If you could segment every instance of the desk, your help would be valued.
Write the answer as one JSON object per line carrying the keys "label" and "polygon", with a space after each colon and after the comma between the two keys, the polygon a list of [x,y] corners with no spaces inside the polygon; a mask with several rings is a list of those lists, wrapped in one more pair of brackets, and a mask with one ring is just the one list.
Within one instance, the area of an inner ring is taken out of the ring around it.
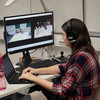
{"label": "desk", "polygon": [[[5,90],[1,91],[0,92],[0,98],[3,98],[4,97],[15,93],[28,88],[36,85],[35,83],[29,84],[8,84],[7,82],[7,88]],[[38,75],[38,77],[48,80],[50,80],[55,78],[59,76],[58,74],[53,74],[55,75]]]}

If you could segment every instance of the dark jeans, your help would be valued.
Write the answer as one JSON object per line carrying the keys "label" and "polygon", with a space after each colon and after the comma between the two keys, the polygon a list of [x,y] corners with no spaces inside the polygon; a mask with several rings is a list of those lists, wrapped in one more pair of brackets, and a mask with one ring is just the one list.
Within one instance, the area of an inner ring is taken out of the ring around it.
{"label": "dark jeans", "polygon": [[[60,96],[56,95],[49,91],[38,85],[31,87],[29,91],[29,93],[31,93],[35,91],[42,91],[45,96],[46,96],[47,100],[69,100],[66,98],[64,98]],[[30,95],[25,95],[17,93],[15,96],[14,100],[31,100],[31,99]]]}
{"label": "dark jeans", "polygon": [[56,95],[49,91],[38,85],[31,87],[29,91],[29,93],[33,92],[34,91],[42,91],[44,95],[45,95],[48,100],[69,100],[66,98],[64,98],[60,96]]}

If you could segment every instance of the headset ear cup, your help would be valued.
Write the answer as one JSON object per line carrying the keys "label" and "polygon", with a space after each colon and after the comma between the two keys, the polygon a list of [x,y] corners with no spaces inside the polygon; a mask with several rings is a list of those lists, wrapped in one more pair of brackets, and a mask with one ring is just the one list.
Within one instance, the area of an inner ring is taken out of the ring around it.
{"label": "headset ear cup", "polygon": [[67,36],[67,40],[69,36],[70,37],[71,34],[71,30],[69,26],[67,28],[67,33],[66,31]]}

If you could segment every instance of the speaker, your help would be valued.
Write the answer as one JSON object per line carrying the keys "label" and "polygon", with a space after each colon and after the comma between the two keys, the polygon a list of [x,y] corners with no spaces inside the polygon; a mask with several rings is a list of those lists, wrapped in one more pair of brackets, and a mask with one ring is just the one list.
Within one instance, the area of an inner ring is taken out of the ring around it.
{"label": "speaker", "polygon": [[70,19],[67,24],[67,28],[66,35],[67,33],[67,38],[72,44],[72,42],[76,42],[76,35],[74,31],[73,32],[72,23],[72,19]]}

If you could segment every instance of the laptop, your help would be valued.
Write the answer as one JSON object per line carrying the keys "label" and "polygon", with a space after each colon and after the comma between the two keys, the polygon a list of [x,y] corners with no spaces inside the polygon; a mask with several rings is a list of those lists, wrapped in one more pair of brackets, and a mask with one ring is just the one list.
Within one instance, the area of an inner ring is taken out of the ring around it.
{"label": "laptop", "polygon": [[3,55],[3,63],[5,71],[5,75],[6,79],[7,80],[9,84],[29,84],[34,82],[32,82],[28,80],[22,79],[20,80],[18,79],[22,72],[22,70],[17,70],[16,72],[16,70],[12,64],[7,54]]}

